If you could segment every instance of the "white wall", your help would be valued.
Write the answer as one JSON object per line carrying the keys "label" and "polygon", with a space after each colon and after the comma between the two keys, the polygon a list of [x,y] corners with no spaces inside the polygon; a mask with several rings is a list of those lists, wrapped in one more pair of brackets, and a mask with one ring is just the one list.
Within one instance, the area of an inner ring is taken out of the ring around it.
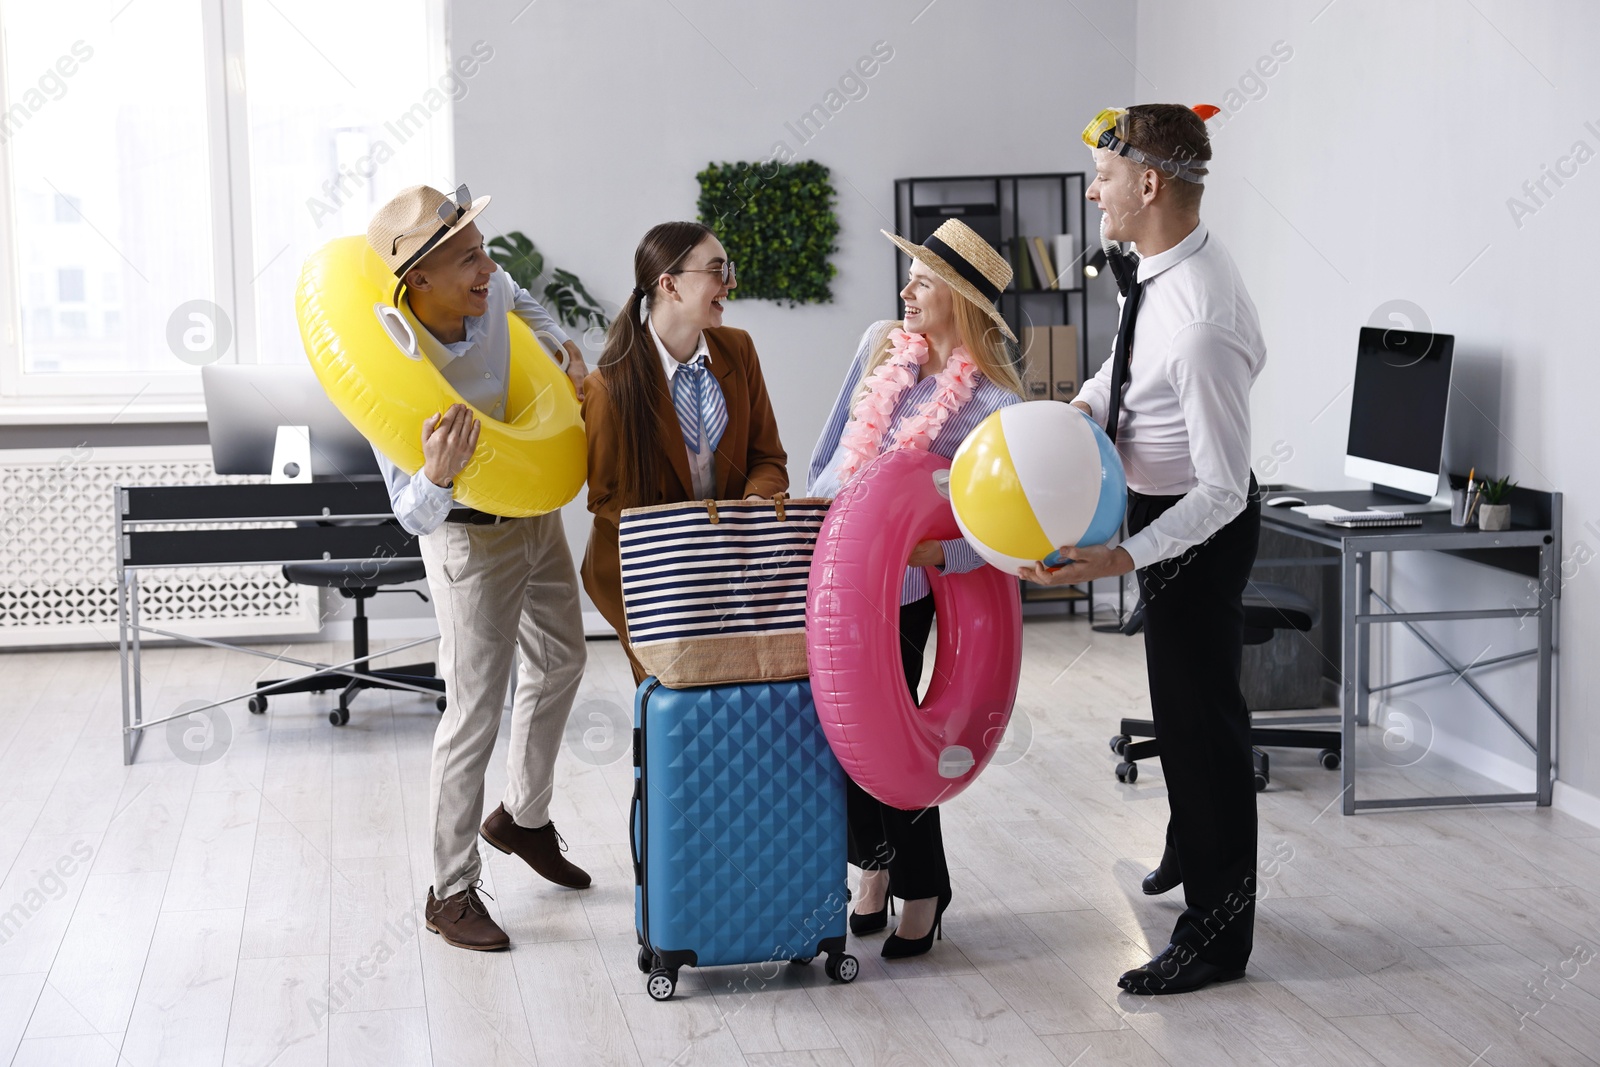
{"label": "white wall", "polygon": [[[1587,162],[1535,203],[1521,187],[1583,142],[1585,161],[1600,150],[1600,71],[1592,57],[1600,36],[1600,6],[1584,2],[1306,0],[1195,5],[1174,0],[1140,0],[1137,22],[1138,99],[1218,103],[1281,40],[1293,55],[1233,99],[1243,104],[1221,122],[1204,216],[1238,261],[1262,314],[1270,360],[1253,393],[1254,454],[1293,451],[1274,477],[1313,487],[1342,487],[1342,460],[1356,332],[1389,300],[1409,300],[1435,330],[1456,335],[1457,391],[1453,398],[1450,467],[1507,473],[1526,486],[1565,493],[1568,578],[1562,601],[1559,743],[1560,778],[1590,795],[1600,794],[1600,723],[1593,715],[1600,665],[1590,653],[1600,632],[1596,595],[1599,568],[1582,564],[1600,548],[1594,358],[1594,238],[1600,231],[1600,162]],[[1523,581],[1456,560],[1415,558],[1397,563],[1391,586],[1402,607],[1531,603]],[[1461,684],[1407,692],[1433,722],[1439,748],[1471,760],[1477,748],[1503,751],[1528,768],[1532,761]],[[1463,663],[1532,646],[1534,628],[1497,623],[1438,623],[1425,626]],[[1492,676],[1491,691],[1531,730],[1532,669],[1522,666]],[[1439,667],[1410,637],[1395,636],[1389,649],[1392,670],[1412,674]],[[1515,220],[1507,202],[1514,196],[1536,210]]]}
{"label": "white wall", "polygon": [[[893,179],[908,176],[1091,169],[1077,134],[1097,108],[1127,98],[1132,82],[1133,7],[1110,0],[1057,4],[980,5],[967,0],[774,4],[703,0],[554,3],[505,0],[451,6],[451,54],[482,38],[497,50],[455,112],[457,175],[431,177],[440,182],[462,180],[495,198],[480,225],[528,232],[552,262],[576,272],[612,310],[631,288],[632,252],[645,231],[657,222],[696,217],[697,173],[711,161],[766,160],[780,139],[801,159],[816,159],[831,168],[841,226],[833,304],[794,308],[758,301],[733,303],[726,321],[751,332],[762,359],[796,486],[802,486],[811,448],[862,330],[872,321],[897,314],[894,248],[877,231],[893,228]],[[786,126],[824,99],[845,72],[883,40],[894,57],[805,145]],[[568,529],[578,555],[587,536],[588,517],[580,501],[568,508]]]}

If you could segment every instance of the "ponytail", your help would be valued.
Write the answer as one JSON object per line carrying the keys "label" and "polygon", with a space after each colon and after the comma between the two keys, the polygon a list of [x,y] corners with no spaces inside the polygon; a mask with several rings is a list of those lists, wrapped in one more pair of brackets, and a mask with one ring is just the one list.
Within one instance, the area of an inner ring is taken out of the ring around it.
{"label": "ponytail", "polygon": [[673,271],[679,262],[712,231],[698,222],[669,222],[653,227],[641,240],[634,255],[635,284],[622,312],[611,323],[597,369],[615,412],[609,428],[616,438],[618,492],[625,508],[658,503],[664,450],[657,419],[659,356],[645,320],[650,294],[661,274]]}

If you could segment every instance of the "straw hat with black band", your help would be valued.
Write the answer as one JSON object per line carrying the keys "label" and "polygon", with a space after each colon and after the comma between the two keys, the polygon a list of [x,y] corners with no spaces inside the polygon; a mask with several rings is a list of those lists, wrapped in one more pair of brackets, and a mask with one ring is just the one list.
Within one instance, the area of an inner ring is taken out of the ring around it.
{"label": "straw hat with black band", "polygon": [[426,254],[463,229],[490,203],[491,197],[486,195],[473,200],[467,186],[462,183],[452,197],[425,185],[417,185],[404,189],[378,211],[369,223],[367,238],[369,244],[400,281],[395,288],[393,302],[397,304],[405,276]]}
{"label": "straw hat with black band", "polygon": [[885,230],[880,231],[908,255],[919,261],[964,298],[981,308],[1000,329],[1006,338],[1015,343],[1017,339],[996,305],[1001,293],[1012,280],[1012,267],[984,238],[958,219],[948,219],[920,246]]}

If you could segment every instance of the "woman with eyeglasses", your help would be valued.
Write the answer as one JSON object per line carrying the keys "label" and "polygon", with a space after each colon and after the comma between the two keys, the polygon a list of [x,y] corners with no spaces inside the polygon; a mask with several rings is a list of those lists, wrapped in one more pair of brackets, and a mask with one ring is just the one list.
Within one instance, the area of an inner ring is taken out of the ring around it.
{"label": "woman with eyeglasses", "polygon": [[624,643],[637,685],[646,675],[627,644],[618,543],[620,515],[625,508],[706,499],[769,498],[788,489],[786,459],[753,342],[745,331],[723,325],[724,303],[736,283],[734,265],[712,230],[697,222],[668,222],[649,229],[635,250],[633,292],[610,328],[599,364],[585,383],[584,413],[588,442],[588,507],[595,517],[581,572],[585,590]]}

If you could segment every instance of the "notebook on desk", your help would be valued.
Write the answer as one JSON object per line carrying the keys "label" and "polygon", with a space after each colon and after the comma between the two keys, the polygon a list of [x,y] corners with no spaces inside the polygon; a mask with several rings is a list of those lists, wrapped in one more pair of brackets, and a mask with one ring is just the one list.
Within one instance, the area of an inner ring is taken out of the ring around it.
{"label": "notebook on desk", "polygon": [[1350,511],[1331,505],[1302,505],[1294,507],[1293,511],[1328,524],[1348,528],[1418,526],[1422,524],[1422,518],[1394,511],[1372,510]]}

